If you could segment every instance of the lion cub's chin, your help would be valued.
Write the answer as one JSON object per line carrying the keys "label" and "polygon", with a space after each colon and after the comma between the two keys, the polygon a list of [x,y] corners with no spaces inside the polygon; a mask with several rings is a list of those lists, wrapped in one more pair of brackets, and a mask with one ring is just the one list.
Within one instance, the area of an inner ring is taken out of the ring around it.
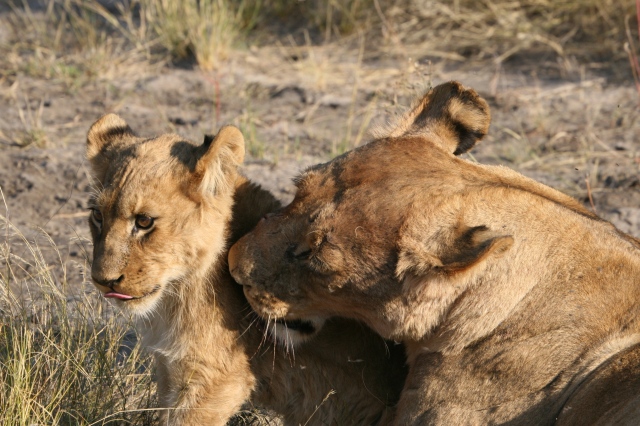
{"label": "lion cub's chin", "polygon": [[293,348],[298,346],[311,339],[318,334],[324,325],[326,320],[320,317],[312,317],[308,318],[291,320],[278,319],[273,321],[269,321],[266,325],[266,330],[270,338],[277,343],[282,345],[286,348]]}

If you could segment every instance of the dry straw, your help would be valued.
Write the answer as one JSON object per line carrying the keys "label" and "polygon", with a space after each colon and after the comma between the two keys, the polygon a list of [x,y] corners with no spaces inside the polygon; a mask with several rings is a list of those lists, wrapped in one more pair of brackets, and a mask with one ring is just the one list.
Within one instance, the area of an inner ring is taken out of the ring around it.
{"label": "dry straw", "polygon": [[[144,410],[154,405],[154,386],[149,369],[150,361],[147,356],[141,353],[126,321],[100,302],[93,291],[88,293],[84,284],[67,282],[67,269],[69,264],[46,234],[38,234],[39,243],[29,239],[7,220],[5,216],[0,215],[0,229],[3,239],[0,243],[0,425],[24,425],[47,424],[63,425],[92,424],[148,424],[153,421],[154,412]],[[44,250],[53,253],[54,262],[45,260]],[[86,270],[86,263],[71,265]]]}

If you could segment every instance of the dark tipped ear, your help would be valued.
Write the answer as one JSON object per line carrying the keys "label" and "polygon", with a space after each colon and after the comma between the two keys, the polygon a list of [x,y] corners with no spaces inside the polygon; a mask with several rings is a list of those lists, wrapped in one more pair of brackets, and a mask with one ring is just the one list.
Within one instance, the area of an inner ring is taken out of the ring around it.
{"label": "dark tipped ear", "polygon": [[215,135],[205,134],[204,137],[203,145],[206,146],[210,146],[213,141],[214,141],[215,137]]}
{"label": "dark tipped ear", "polygon": [[477,226],[466,229],[457,236],[452,246],[445,248],[439,256],[442,263],[442,271],[449,274],[460,272],[470,268],[492,255],[498,255],[503,253],[509,249],[513,243],[513,237],[505,235],[500,235],[484,226]]}
{"label": "dark tipped ear", "polygon": [[418,104],[402,117],[386,136],[395,138],[405,136],[424,136],[432,140],[442,148],[455,155],[459,155],[469,150],[481,139],[487,134],[491,120],[489,105],[473,89],[466,89],[458,82],[452,81],[437,86],[425,94]]}
{"label": "dark tipped ear", "polygon": [[198,190],[204,193],[207,192],[217,193],[221,190],[225,190],[229,188],[236,176],[237,167],[243,162],[245,153],[244,139],[242,134],[239,129],[233,126],[224,126],[215,137],[209,135],[205,135],[204,142],[198,149],[198,159],[195,168],[194,175],[198,185]]}
{"label": "dark tipped ear", "polygon": [[432,241],[420,241],[414,237],[402,239],[396,272],[398,277],[405,277],[410,273],[414,278],[422,276],[426,279],[435,275],[443,275],[452,276],[478,266],[492,256],[498,256],[507,251],[513,245],[513,237],[506,235],[500,235],[484,226],[466,227],[462,226],[447,235],[441,231],[431,236],[422,236]]}
{"label": "dark tipped ear", "polygon": [[116,114],[110,113],[102,117],[93,124],[88,131],[87,142],[86,157],[90,162],[94,172],[95,177],[102,183],[110,160],[107,151],[112,144],[122,142],[130,138],[134,137],[132,130],[124,120]]}

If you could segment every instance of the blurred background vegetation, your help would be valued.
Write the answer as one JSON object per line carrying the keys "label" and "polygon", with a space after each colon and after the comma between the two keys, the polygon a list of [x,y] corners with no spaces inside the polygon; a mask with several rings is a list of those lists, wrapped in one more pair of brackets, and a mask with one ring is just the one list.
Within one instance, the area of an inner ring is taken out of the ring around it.
{"label": "blurred background vegetation", "polygon": [[3,9],[11,12],[9,43],[3,43],[0,52],[11,59],[3,62],[3,73],[19,72],[73,79],[85,73],[88,77],[109,71],[109,63],[145,59],[151,61],[194,61],[205,71],[217,67],[231,49],[292,39],[299,43],[321,44],[355,35],[365,35],[368,46],[420,45],[424,54],[466,60],[484,60],[502,63],[512,58],[536,60],[539,55],[556,55],[561,58],[576,58],[581,61],[616,61],[627,57],[621,46],[637,33],[635,2],[628,0],[295,0],[101,0],[4,0]]}

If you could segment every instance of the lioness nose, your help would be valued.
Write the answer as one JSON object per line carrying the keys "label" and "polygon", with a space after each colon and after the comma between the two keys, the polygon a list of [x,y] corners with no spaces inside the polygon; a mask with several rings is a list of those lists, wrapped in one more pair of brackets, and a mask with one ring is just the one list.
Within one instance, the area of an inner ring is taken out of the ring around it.
{"label": "lioness nose", "polygon": [[245,268],[240,267],[241,263],[240,259],[241,255],[239,246],[241,245],[237,243],[230,248],[228,255],[228,263],[230,272],[232,276],[237,283],[241,285],[246,285],[243,278],[247,275],[243,273]]}
{"label": "lioness nose", "polygon": [[94,276],[92,276],[92,278],[96,283],[101,285],[105,287],[112,288],[116,285],[120,283],[124,278],[124,275],[122,275],[116,279],[109,279],[101,278]]}

